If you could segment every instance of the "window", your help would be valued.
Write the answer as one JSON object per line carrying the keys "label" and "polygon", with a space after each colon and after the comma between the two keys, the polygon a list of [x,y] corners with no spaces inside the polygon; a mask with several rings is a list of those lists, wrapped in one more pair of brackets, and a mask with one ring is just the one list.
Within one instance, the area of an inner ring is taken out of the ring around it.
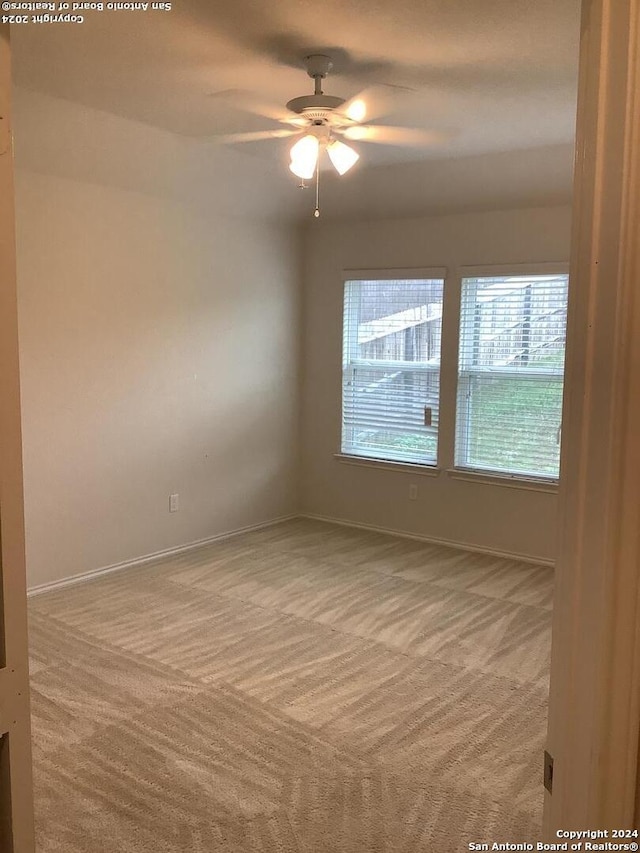
{"label": "window", "polygon": [[395,461],[435,465],[437,459],[440,357],[444,276],[437,278],[413,278],[346,281],[344,303],[342,452],[351,455]]}
{"label": "window", "polygon": [[[472,474],[491,474],[519,480],[558,480],[568,286],[568,276],[557,266],[546,264],[532,268],[471,269],[461,282],[458,354],[454,327],[450,323],[442,341],[444,269],[353,274],[345,284],[342,389],[342,453],[344,457],[457,469]],[[450,368],[440,377],[441,347]],[[455,286],[446,296],[454,311],[457,299]],[[440,407],[444,439],[439,453]]]}
{"label": "window", "polygon": [[463,278],[462,284],[456,437],[456,467],[529,477],[554,479],[558,478],[567,302],[568,275],[541,275]]}

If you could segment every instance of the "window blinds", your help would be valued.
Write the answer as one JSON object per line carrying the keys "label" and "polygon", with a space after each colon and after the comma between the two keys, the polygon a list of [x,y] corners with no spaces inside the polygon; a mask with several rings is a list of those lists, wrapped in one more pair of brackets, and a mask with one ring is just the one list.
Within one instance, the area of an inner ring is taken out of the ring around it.
{"label": "window blinds", "polygon": [[359,280],[346,282],[344,300],[342,452],[350,455],[434,465],[437,455],[438,407],[443,288],[444,279],[407,279],[403,280]]}
{"label": "window blinds", "polygon": [[567,275],[463,278],[462,287],[456,438],[456,466],[508,474],[554,479],[558,477],[568,281]]}

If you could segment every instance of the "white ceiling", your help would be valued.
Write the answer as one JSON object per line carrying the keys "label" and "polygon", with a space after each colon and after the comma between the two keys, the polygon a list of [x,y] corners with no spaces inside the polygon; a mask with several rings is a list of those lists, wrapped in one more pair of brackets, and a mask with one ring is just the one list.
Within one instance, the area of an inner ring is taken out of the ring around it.
{"label": "white ceiling", "polygon": [[[361,143],[367,164],[462,156],[570,143],[574,132],[580,0],[314,0],[177,0],[170,12],[155,11],[85,12],[84,24],[14,26],[12,32],[15,78],[17,85],[181,134],[195,137],[276,127],[275,122],[235,109],[232,89],[251,92],[283,106],[291,97],[311,92],[312,83],[302,68],[302,58],[309,52],[331,53],[336,67],[325,85],[325,92],[347,98],[373,83],[398,87],[397,108],[384,122],[449,132],[449,141],[428,148],[405,149]],[[241,151],[259,157],[284,156],[286,141],[244,144]]]}

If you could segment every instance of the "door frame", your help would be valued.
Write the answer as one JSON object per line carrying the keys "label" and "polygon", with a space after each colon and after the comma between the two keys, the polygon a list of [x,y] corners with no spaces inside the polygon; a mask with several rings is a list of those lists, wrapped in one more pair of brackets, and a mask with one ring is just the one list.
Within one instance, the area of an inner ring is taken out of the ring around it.
{"label": "door frame", "polygon": [[31,853],[34,849],[33,808],[27,634],[26,577],[23,496],[21,420],[19,374],[14,198],[11,134],[11,72],[9,26],[0,24],[0,579],[0,803],[0,849],[5,853]]}
{"label": "door frame", "polygon": [[547,749],[554,759],[552,794],[545,793],[544,839],[557,842],[558,829],[638,829],[636,805],[640,716],[640,0],[583,0],[566,371],[560,501],[560,525],[553,621],[549,721]]}

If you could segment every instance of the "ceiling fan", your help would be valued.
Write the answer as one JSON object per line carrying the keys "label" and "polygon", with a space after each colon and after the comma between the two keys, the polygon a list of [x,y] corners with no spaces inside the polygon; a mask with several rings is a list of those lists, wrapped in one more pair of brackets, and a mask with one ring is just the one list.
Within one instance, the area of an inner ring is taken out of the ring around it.
{"label": "ceiling fan", "polygon": [[391,97],[398,94],[396,87],[386,86],[372,87],[347,100],[333,95],[324,94],[321,84],[333,67],[331,57],[323,54],[313,54],[305,57],[306,72],[314,81],[314,94],[296,97],[286,103],[286,111],[274,110],[252,100],[245,100],[247,108],[285,124],[287,128],[232,134],[217,137],[218,141],[233,143],[249,142],[277,138],[298,137],[290,149],[290,171],[302,180],[300,186],[305,187],[304,181],[316,177],[316,204],[314,215],[319,216],[318,194],[319,190],[319,165],[322,152],[326,150],[329,160],[341,176],[355,165],[361,155],[347,142],[368,142],[402,146],[422,147],[442,140],[445,135],[423,129],[364,124],[364,122],[378,117],[389,111]]}

